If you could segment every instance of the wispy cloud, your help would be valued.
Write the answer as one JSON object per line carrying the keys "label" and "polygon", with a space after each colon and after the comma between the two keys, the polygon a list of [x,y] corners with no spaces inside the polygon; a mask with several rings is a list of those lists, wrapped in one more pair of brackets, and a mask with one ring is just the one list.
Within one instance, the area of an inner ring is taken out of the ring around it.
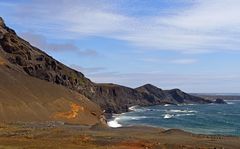
{"label": "wispy cloud", "polygon": [[85,36],[95,36],[106,37],[115,39],[124,40],[138,47],[146,49],[171,50],[187,53],[195,53],[239,50],[240,43],[239,39],[240,33],[240,22],[238,18],[240,17],[240,1],[236,0],[210,0],[182,1],[185,3],[192,3],[184,10],[177,8],[182,11],[171,10],[165,10],[165,15],[143,16],[139,17],[126,14],[121,12],[120,6],[119,2],[107,1],[106,0],[96,1],[92,0],[88,1],[81,0],[77,1],[51,0],[53,1],[41,0],[34,0],[33,2],[25,3],[20,3],[13,5],[9,5],[18,20],[20,25],[26,25],[28,21],[29,26],[41,32],[48,31],[43,34],[49,34],[55,38],[79,38]]}
{"label": "wispy cloud", "polygon": [[102,67],[83,67],[75,64],[71,64],[70,67],[85,74],[89,75],[93,75],[97,73],[102,73],[100,72],[106,71],[106,68]]}
{"label": "wispy cloud", "polygon": [[171,63],[180,64],[192,64],[197,62],[197,60],[195,59],[175,59],[177,60],[172,60]]}
{"label": "wispy cloud", "polygon": [[188,58],[167,58],[161,57],[163,58],[158,57],[160,58],[152,57],[147,57],[140,59],[141,61],[149,63],[153,63],[164,64],[193,64],[198,62],[198,59]]}
{"label": "wispy cloud", "polygon": [[144,84],[149,83],[151,83],[161,88],[165,89],[180,88],[186,91],[191,92],[209,92],[213,91],[218,92],[239,92],[239,87],[240,87],[239,83],[240,79],[239,75],[227,74],[180,74],[157,72],[135,73],[125,73],[111,72],[107,72],[106,71],[87,75],[94,81],[96,82],[100,82],[111,83],[109,82],[125,85],[123,84],[127,84],[132,87],[137,87]]}
{"label": "wispy cloud", "polygon": [[47,38],[45,36],[38,34],[36,34],[28,32],[25,32],[20,34],[20,36],[21,36],[33,45],[43,50],[51,51],[56,52],[60,52],[64,51],[73,52],[80,56],[96,56],[99,54],[94,50],[90,49],[82,50],[77,47],[74,43],[52,43],[48,42]]}

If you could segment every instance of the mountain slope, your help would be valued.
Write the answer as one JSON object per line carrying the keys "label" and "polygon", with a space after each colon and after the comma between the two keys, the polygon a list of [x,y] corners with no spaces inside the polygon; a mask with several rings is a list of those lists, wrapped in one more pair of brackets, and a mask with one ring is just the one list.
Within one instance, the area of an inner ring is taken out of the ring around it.
{"label": "mountain slope", "polygon": [[213,101],[203,99],[203,98],[198,97],[191,95],[188,94],[178,89],[167,90],[163,90],[154,86],[150,84],[147,84],[140,87],[136,88],[137,91],[144,93],[149,94],[153,96],[155,100],[159,101],[161,103],[179,104],[186,103],[184,104],[193,103],[210,103]]}
{"label": "mountain slope", "polygon": [[92,125],[96,124],[101,122],[101,117],[102,111],[98,106],[82,95],[60,86],[28,76],[11,69],[11,64],[4,63],[0,67],[0,110],[1,108],[0,116],[0,120],[5,122],[28,121],[61,121],[73,123]]}
{"label": "mountain slope", "polygon": [[[18,36],[15,31],[6,26],[2,19],[0,19],[0,54],[3,60],[11,64],[11,69],[20,73],[53,83],[67,88],[77,92],[85,96],[91,100],[96,103],[104,110],[108,113],[119,113],[128,111],[128,107],[135,105],[140,105],[144,106],[160,104],[167,103],[179,103],[179,97],[183,98],[187,97],[189,99],[182,102],[192,103],[190,102],[198,103],[209,103],[209,101],[199,98],[185,94],[181,94],[177,91],[164,91],[157,89],[153,92],[143,92],[138,89],[134,89],[114,84],[97,84],[85,77],[82,73],[72,69],[59,62],[39,49],[33,46],[29,43]],[[165,97],[169,97],[164,100],[162,100],[162,96]]]}
{"label": "mountain slope", "polygon": [[[51,65],[44,63],[43,65],[42,61],[37,62],[44,53],[40,51],[36,51],[25,41],[17,37],[14,31],[5,26],[1,18],[0,21],[0,91],[0,122],[33,121],[61,121],[80,124],[93,125],[97,123],[105,123],[101,108],[82,95],[76,92],[61,86],[42,80],[29,76],[30,73],[36,75],[43,73],[40,77],[44,76],[49,79],[53,79],[53,75],[51,73],[55,74],[56,72],[52,71],[46,73],[40,68],[44,66],[53,69],[54,61],[47,61],[53,65]],[[80,79],[85,77],[80,73],[76,72],[75,75]],[[35,73],[33,69],[40,70]],[[47,57],[45,58],[49,60],[53,58]]]}
{"label": "mountain slope", "polygon": [[2,48],[1,53],[2,57],[11,63],[15,65],[15,69],[31,76],[44,80],[65,86],[71,89],[83,91],[87,88],[88,92],[93,84],[89,79],[85,78],[83,74],[72,69],[57,61],[39,49],[35,47],[31,46],[31,44],[19,37],[17,35],[14,30],[7,27],[0,18],[0,44]]}

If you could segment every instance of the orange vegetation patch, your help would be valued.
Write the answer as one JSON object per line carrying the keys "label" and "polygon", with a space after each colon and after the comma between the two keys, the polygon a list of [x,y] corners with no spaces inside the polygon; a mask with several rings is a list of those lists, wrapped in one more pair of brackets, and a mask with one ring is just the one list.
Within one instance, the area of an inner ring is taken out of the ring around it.
{"label": "orange vegetation patch", "polygon": [[70,111],[66,112],[59,112],[54,115],[54,118],[60,118],[71,119],[75,119],[79,114],[79,113],[84,111],[84,107],[81,106],[77,104],[73,103],[71,103],[70,106],[71,107]]}
{"label": "orange vegetation patch", "polygon": [[92,137],[85,135],[80,136],[79,138],[81,141],[86,143],[94,140]]}
{"label": "orange vegetation patch", "polygon": [[80,146],[79,147],[83,145],[83,144],[87,146],[89,147],[87,148],[90,148],[90,144],[95,140],[90,136],[84,135],[82,135],[78,137],[74,137],[70,139],[69,138],[69,142],[68,140],[69,144],[72,144]]}
{"label": "orange vegetation patch", "polygon": [[5,65],[5,62],[0,60],[0,65]]}

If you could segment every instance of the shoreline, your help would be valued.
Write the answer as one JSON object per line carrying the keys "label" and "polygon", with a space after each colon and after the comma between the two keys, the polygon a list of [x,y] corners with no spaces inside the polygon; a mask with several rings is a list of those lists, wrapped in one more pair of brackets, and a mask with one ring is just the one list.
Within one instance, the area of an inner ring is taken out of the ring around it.
{"label": "shoreline", "polygon": [[[137,105],[133,106],[132,106],[128,108],[129,111],[128,112],[124,112],[119,114],[112,114],[111,117],[107,118],[107,125],[112,128],[116,128],[123,127],[122,125],[117,122],[118,118],[117,116],[119,116],[129,112],[134,111],[134,109],[137,107],[141,107]],[[108,121],[109,120],[111,121]]]}
{"label": "shoreline", "polygon": [[[136,105],[134,106],[129,107],[129,112],[124,112],[120,114],[113,114],[111,118],[107,119],[107,123],[109,127],[114,128],[131,127],[137,126],[146,127],[152,127],[167,130],[176,129],[191,133],[197,135],[212,135],[227,136],[236,137],[240,137],[240,135],[236,134],[224,134],[223,132],[215,133],[213,132],[211,133],[206,130],[198,131],[198,129],[194,129],[194,127],[191,131],[191,128],[186,127],[182,128],[178,127],[166,127],[157,125],[145,124],[136,124],[124,125],[118,122],[118,120],[122,119],[120,117],[125,114],[131,112],[138,110],[135,108],[142,107],[138,105]],[[165,104],[163,105],[160,106],[172,106],[174,105]],[[228,105],[234,104],[232,103],[227,102]],[[197,105],[195,104],[186,104],[189,105]],[[165,114],[164,118],[164,120],[166,116]],[[146,107],[150,107],[152,106],[148,106]],[[212,105],[212,102],[211,104],[208,105]],[[177,106],[179,106],[178,104]]]}

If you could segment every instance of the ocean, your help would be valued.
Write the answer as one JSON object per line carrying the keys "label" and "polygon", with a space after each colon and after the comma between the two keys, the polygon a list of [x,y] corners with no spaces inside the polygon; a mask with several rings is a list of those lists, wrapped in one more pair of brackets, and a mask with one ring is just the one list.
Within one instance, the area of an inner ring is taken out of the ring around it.
{"label": "ocean", "polygon": [[161,105],[146,107],[140,107],[136,106],[129,108],[133,111],[117,115],[114,115],[113,118],[107,123],[111,127],[118,127],[139,125],[143,125],[150,126],[159,127],[167,129],[174,128],[180,129],[194,133],[199,134],[214,134],[227,135],[240,136],[240,100],[227,100],[228,104],[202,104],[180,105]]}

